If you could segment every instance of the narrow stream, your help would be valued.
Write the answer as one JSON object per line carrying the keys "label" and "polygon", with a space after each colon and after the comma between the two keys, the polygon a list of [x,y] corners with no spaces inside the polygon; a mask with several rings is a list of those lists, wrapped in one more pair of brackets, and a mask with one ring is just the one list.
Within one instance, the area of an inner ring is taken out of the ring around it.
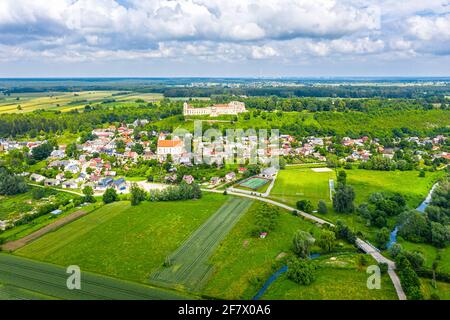
{"label": "narrow stream", "polygon": [[[263,295],[272,283],[279,277],[288,270],[288,269],[287,265],[285,265],[282,267],[270,276],[266,281],[262,287],[253,298],[252,300],[259,300]],[[310,259],[314,259],[320,257],[320,253],[312,253],[314,254],[310,254]]]}
{"label": "narrow stream", "polygon": [[[433,190],[437,187],[438,183],[435,183],[429,192],[426,198],[416,209],[418,211],[422,213],[424,213],[426,208],[427,208],[431,201]],[[387,245],[388,250],[393,244],[397,243],[397,234],[399,230],[397,225],[394,229],[390,234],[390,239]]]}

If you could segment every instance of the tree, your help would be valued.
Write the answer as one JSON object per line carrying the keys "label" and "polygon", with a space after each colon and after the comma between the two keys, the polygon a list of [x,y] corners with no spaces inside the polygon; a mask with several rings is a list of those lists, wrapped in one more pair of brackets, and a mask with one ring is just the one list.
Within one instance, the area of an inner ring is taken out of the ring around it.
{"label": "tree", "polygon": [[253,232],[254,236],[259,236],[261,232],[266,232],[274,230],[278,222],[278,218],[280,214],[278,207],[264,203],[262,203],[255,217],[256,218],[255,227]]}
{"label": "tree", "polygon": [[335,245],[336,236],[334,232],[329,230],[323,230],[317,242],[318,246],[324,251],[327,252],[331,252],[333,249]]}
{"label": "tree", "polygon": [[106,204],[114,202],[119,200],[119,197],[115,189],[113,188],[108,188],[103,195],[103,202]]}
{"label": "tree", "polygon": [[288,266],[287,275],[288,278],[296,283],[303,285],[309,285],[316,279],[314,274],[315,268],[312,262],[307,260],[299,259],[293,259],[288,262]]}
{"label": "tree", "polygon": [[301,201],[297,201],[296,205],[298,210],[305,211],[303,212],[311,213],[313,209],[311,202],[308,200],[299,200]]}
{"label": "tree", "polygon": [[342,170],[338,172],[337,179],[337,185],[346,186],[346,184],[347,180],[346,182],[347,175],[345,171]]}
{"label": "tree", "polygon": [[328,211],[326,203],[324,200],[319,200],[318,205],[318,212],[321,214],[327,214]]}
{"label": "tree", "polygon": [[33,148],[32,151],[32,156],[35,160],[40,161],[45,159],[48,158],[53,150],[53,146],[49,143],[44,143],[39,146]]}
{"label": "tree", "polygon": [[95,202],[94,193],[94,192],[93,188],[89,186],[85,186],[82,191],[82,192],[84,195],[84,200],[91,203]]}
{"label": "tree", "polygon": [[354,204],[355,194],[353,189],[351,186],[347,186],[340,184],[339,184],[337,189],[334,195],[333,196],[333,207],[337,213],[352,213],[354,210]]}
{"label": "tree", "polygon": [[315,240],[311,234],[307,232],[300,230],[299,229],[294,236],[293,241],[293,250],[296,255],[302,258],[308,258],[310,254],[310,250],[313,245],[315,241]]}
{"label": "tree", "polygon": [[118,153],[124,153],[125,151],[126,144],[125,143],[123,140],[116,140],[115,143],[115,148]]}
{"label": "tree", "polygon": [[445,226],[439,223],[435,222],[431,222],[431,244],[439,248],[445,248],[450,240],[450,233],[449,229]]}
{"label": "tree", "polygon": [[76,143],[72,143],[68,145],[65,151],[66,155],[71,158],[76,158],[78,154],[77,145]]}
{"label": "tree", "polygon": [[5,169],[0,167],[0,195],[13,195],[27,192],[29,188],[23,177],[17,176],[9,172]]}
{"label": "tree", "polygon": [[146,196],[146,192],[135,183],[133,183],[130,189],[131,197],[131,205],[134,206],[138,205],[140,202],[145,200]]}
{"label": "tree", "polygon": [[389,230],[385,227],[384,227],[380,230],[378,230],[375,236],[375,242],[380,249],[386,249],[387,244],[390,239],[390,234]]}
{"label": "tree", "polygon": [[135,143],[132,148],[131,150],[135,152],[140,155],[142,155],[144,153],[144,149],[143,145],[139,143]]}

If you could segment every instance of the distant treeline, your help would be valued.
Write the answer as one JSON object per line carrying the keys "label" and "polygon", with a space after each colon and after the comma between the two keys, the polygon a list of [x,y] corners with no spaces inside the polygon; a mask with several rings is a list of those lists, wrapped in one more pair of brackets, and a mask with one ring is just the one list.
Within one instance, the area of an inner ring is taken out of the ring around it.
{"label": "distant treeline", "polygon": [[4,85],[0,87],[0,92],[6,95],[21,93],[46,92],[58,91],[59,92],[67,92],[100,90],[109,90],[130,91],[142,93],[160,93],[167,97],[208,97],[220,95],[249,96],[306,97],[329,97],[352,98],[406,98],[410,99],[421,98],[429,98],[444,99],[444,97],[450,95],[450,85],[363,85],[351,85],[347,84],[337,85],[330,85],[324,84],[320,85],[288,86],[280,86],[274,87],[270,86],[254,87],[244,85],[238,88],[225,86],[203,87],[193,87],[175,86],[171,83],[163,85],[159,84],[153,84],[149,85],[144,82],[136,82],[119,81],[117,82],[80,82],[56,83],[46,82],[33,84],[25,83],[23,85],[15,82],[8,86]]}
{"label": "distant treeline", "polygon": [[361,86],[341,85],[339,86],[315,86],[293,87],[271,87],[253,88],[249,87],[235,88],[224,88],[220,87],[206,88],[175,88],[171,87],[156,89],[153,92],[163,93],[165,97],[209,97],[215,95],[259,96],[296,97],[330,97],[353,98],[373,98],[377,97],[384,98],[425,98],[436,97],[442,100],[446,95],[450,95],[450,86]]}

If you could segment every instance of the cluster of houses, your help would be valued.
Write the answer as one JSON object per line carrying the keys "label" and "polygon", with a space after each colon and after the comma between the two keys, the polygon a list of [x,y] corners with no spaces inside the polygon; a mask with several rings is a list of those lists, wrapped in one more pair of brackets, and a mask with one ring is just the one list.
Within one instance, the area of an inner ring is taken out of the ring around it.
{"label": "cluster of houses", "polygon": [[[228,161],[240,160],[244,162],[256,158],[259,163],[270,162],[272,157],[281,156],[299,156],[311,158],[320,161],[326,161],[326,157],[318,151],[324,148],[333,153],[331,137],[306,137],[300,142],[290,135],[281,135],[276,139],[260,137],[253,135],[244,136],[237,139],[229,139],[223,136],[218,137],[211,142],[201,137],[187,136],[181,137],[165,132],[151,131],[150,135],[156,139],[156,146],[152,146],[152,142],[147,139],[135,139],[136,135],[141,136],[149,134],[149,132],[135,132],[149,121],[144,119],[138,119],[132,123],[91,130],[93,139],[77,144],[78,154],[76,158],[69,158],[66,153],[67,145],[61,145],[52,152],[48,160],[48,168],[57,170],[58,174],[53,178],[47,178],[34,172],[29,177],[31,181],[49,186],[73,189],[81,189],[89,185],[95,190],[101,191],[111,187],[115,188],[119,191],[126,191],[129,185],[123,178],[117,178],[113,166],[127,167],[137,163],[139,159],[163,162],[170,156],[173,163],[191,166],[198,163],[221,164]],[[340,143],[345,147],[350,148],[351,152],[345,155],[344,160],[363,161],[369,160],[374,149],[385,157],[390,158],[394,156],[395,148],[386,148],[381,145],[378,139],[371,139],[366,136],[355,139],[344,137]],[[418,156],[427,153],[434,158],[441,158],[450,159],[450,154],[440,149],[447,138],[443,134],[430,138],[409,137],[403,139],[421,146],[432,145],[417,151]],[[21,142],[0,139],[0,151],[7,152],[11,150],[28,148],[29,152],[46,141]],[[213,177],[210,182],[211,186],[235,180],[234,172],[230,172],[224,178]],[[166,182],[173,182],[176,178],[176,174],[172,173],[166,177]],[[193,183],[193,176],[186,176],[182,179],[188,183]],[[110,163],[102,154],[114,157],[114,164]],[[245,107],[232,104],[228,107],[241,110]],[[136,143],[141,145],[140,152],[136,152]],[[122,141],[120,151],[118,141]],[[400,139],[393,143],[400,143]]]}

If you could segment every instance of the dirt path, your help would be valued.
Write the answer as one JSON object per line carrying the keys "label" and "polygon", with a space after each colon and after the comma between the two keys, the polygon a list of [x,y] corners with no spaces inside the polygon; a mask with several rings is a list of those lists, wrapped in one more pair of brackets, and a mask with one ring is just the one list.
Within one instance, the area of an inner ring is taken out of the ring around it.
{"label": "dirt path", "polygon": [[14,251],[20,248],[42,236],[47,233],[52,231],[83,216],[87,214],[88,212],[80,210],[62,218],[24,237],[18,240],[9,242],[3,245],[1,250],[8,251]]}

